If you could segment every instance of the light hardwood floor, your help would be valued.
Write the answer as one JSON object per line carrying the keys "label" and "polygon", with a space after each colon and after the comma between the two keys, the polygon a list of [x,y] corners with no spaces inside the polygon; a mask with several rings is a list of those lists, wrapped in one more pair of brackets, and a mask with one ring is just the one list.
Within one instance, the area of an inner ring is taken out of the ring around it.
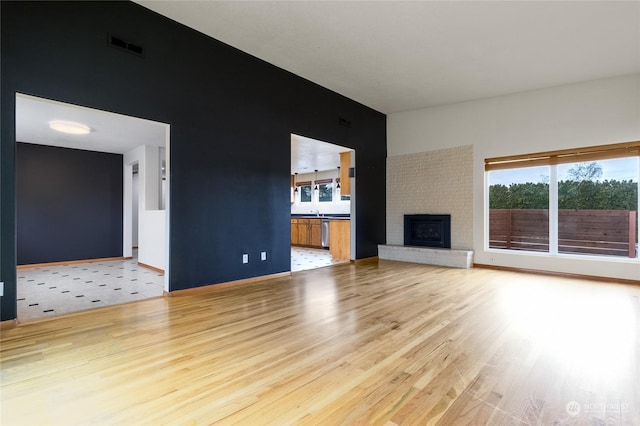
{"label": "light hardwood floor", "polygon": [[204,424],[278,425],[293,424],[328,425],[340,424],[545,425],[640,425],[640,287],[481,269],[455,269],[382,261],[378,264],[358,265],[342,264],[247,285],[222,288],[200,295],[154,299],[100,309],[1,330],[1,425]]}

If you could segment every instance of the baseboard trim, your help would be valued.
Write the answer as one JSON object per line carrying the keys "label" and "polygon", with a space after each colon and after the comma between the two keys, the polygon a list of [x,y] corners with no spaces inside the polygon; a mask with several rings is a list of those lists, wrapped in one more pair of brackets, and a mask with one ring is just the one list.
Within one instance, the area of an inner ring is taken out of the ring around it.
{"label": "baseboard trim", "polygon": [[549,271],[523,268],[509,267],[494,265],[473,263],[474,268],[480,268],[512,272],[516,272],[543,275],[579,279],[602,282],[623,284],[640,285],[640,280],[622,279],[580,274]]}
{"label": "baseboard trim", "polygon": [[154,271],[159,273],[164,274],[165,272],[164,270],[156,267],[151,266],[141,262],[137,262],[138,266],[140,266]]}
{"label": "baseboard trim", "polygon": [[374,257],[370,257],[359,259],[351,260],[350,263],[356,265],[361,265],[374,264],[379,262],[379,257],[377,256],[372,256]]}
{"label": "baseboard trim", "polygon": [[72,264],[91,263],[122,260],[131,259],[121,256],[117,257],[100,258],[88,259],[74,260],[55,262],[41,263],[35,264],[17,265],[16,269],[19,270],[40,267],[46,267],[68,265]]}
{"label": "baseboard trim", "polygon": [[17,319],[14,319],[10,320],[0,321],[0,330],[11,329],[12,329],[18,326],[18,322]]}
{"label": "baseboard trim", "polygon": [[279,273],[244,279],[214,284],[206,285],[204,286],[168,292],[164,292],[164,297],[178,297],[198,295],[208,293],[219,290],[237,286],[256,283],[276,278],[291,276],[291,272],[283,272]]}

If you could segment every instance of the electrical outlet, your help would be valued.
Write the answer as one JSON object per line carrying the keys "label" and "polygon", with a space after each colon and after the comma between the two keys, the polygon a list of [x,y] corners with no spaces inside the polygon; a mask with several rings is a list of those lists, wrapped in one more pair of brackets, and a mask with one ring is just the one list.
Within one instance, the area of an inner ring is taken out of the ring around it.
{"label": "electrical outlet", "polygon": [[249,255],[247,254],[243,254],[242,259],[243,264],[245,264],[249,263]]}
{"label": "electrical outlet", "polygon": [[4,282],[0,282],[0,297],[3,296],[4,296]]}
{"label": "electrical outlet", "polygon": [[261,261],[266,261],[267,259],[267,255],[266,251],[262,251],[264,252],[261,252]]}

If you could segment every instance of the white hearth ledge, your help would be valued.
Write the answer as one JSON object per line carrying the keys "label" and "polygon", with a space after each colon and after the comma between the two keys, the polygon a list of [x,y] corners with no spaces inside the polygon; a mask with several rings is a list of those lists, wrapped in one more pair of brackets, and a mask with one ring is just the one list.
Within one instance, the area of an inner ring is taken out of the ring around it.
{"label": "white hearth ledge", "polygon": [[473,264],[473,250],[448,249],[421,247],[414,246],[394,245],[378,245],[378,255],[379,259],[417,263],[458,268],[471,268]]}

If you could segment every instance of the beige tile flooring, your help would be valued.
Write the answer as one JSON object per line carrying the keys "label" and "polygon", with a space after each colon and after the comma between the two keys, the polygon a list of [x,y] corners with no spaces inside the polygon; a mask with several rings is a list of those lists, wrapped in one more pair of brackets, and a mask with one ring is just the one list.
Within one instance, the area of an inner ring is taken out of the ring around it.
{"label": "beige tile flooring", "polygon": [[[157,297],[163,295],[164,275],[137,265],[136,251],[133,259],[127,260],[37,267],[18,270],[17,295],[18,321],[25,322],[105,306],[119,304],[152,297]],[[297,247],[291,247],[291,271],[295,272],[327,266],[342,262],[333,260],[328,250]]]}
{"label": "beige tile flooring", "polygon": [[136,258],[126,260],[38,267],[18,270],[17,289],[17,301],[18,321],[23,322],[99,307],[124,303],[162,295],[164,288],[164,278],[163,274],[138,266]]}
{"label": "beige tile flooring", "polygon": [[317,249],[298,247],[291,247],[291,272],[313,269],[339,263],[343,263],[345,262],[333,260],[328,250],[322,249]]}

